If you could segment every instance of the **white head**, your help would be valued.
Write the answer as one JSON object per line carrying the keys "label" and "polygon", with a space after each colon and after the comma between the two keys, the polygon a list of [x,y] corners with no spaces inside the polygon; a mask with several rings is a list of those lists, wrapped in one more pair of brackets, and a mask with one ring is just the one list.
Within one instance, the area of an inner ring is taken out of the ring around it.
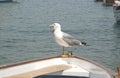
{"label": "white head", "polygon": [[61,25],[58,23],[54,23],[48,26],[53,27],[54,27],[54,30],[61,30]]}

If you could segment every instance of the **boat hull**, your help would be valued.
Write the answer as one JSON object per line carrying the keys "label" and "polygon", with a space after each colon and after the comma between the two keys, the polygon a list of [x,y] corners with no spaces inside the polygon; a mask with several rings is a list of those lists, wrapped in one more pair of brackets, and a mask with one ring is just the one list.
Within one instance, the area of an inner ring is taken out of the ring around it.
{"label": "boat hull", "polygon": [[113,8],[114,16],[117,22],[120,22],[120,1],[116,1],[114,5],[113,4]]}

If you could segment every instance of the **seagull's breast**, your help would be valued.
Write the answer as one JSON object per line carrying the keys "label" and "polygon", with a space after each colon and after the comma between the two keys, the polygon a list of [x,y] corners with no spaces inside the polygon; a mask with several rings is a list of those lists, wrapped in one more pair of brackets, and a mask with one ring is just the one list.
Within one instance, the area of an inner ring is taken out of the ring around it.
{"label": "seagull's breast", "polygon": [[60,38],[64,37],[63,36],[63,33],[60,31],[54,31],[54,33],[55,37]]}
{"label": "seagull's breast", "polygon": [[70,47],[63,39],[63,32],[59,31],[54,31],[55,40],[60,46],[69,47]]}

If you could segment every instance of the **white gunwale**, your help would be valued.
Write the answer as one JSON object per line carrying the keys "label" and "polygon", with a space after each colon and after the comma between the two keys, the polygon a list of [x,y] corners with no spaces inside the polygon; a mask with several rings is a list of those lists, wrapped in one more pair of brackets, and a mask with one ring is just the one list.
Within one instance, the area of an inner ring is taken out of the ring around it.
{"label": "white gunwale", "polygon": [[[10,65],[3,65],[3,66],[0,66],[0,70],[2,70],[2,69],[12,68],[12,67],[21,66],[21,65],[29,64],[29,63],[34,63],[34,62],[44,61],[44,60],[55,59],[55,58],[62,58],[61,56],[53,56],[54,57],[40,58],[40,59],[35,59],[35,60],[28,60],[28,61],[23,61],[23,62],[15,63],[15,64],[10,64]],[[101,68],[101,69],[103,69],[110,75],[114,78],[118,74],[102,65],[97,63],[93,61],[83,57],[73,56],[73,57],[70,57],[70,58],[76,58],[76,59],[80,59],[81,60],[87,61],[87,62],[91,63]],[[67,58],[63,58],[63,59],[67,59]],[[69,57],[68,58],[69,58]]]}

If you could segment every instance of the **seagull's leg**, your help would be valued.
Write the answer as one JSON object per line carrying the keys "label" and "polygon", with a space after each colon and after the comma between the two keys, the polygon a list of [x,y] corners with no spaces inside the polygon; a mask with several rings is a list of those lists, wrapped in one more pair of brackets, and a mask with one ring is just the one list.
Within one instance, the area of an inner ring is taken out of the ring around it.
{"label": "seagull's leg", "polygon": [[65,55],[65,47],[62,47],[62,55]]}
{"label": "seagull's leg", "polygon": [[62,47],[62,55],[66,55],[67,54],[66,47]]}
{"label": "seagull's leg", "polygon": [[65,58],[66,57],[72,56],[72,53],[69,53],[66,51],[65,50],[66,47],[62,47],[62,55],[61,56]]}

